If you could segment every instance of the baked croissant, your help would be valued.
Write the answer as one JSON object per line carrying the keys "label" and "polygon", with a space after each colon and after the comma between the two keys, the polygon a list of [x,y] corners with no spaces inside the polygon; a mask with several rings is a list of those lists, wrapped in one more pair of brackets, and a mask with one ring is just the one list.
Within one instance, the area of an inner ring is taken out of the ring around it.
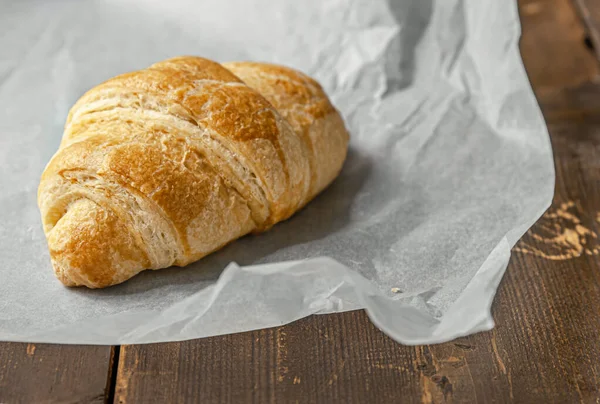
{"label": "baked croissant", "polygon": [[123,282],[143,270],[188,265],[245,234],[265,231],[278,222],[287,219],[327,186],[338,174],[346,156],[349,137],[342,119],[317,82],[290,68],[261,63],[239,62],[221,64],[199,57],[178,57],[157,63],[146,69],[117,76],[88,91],[70,110],[59,149],[45,168],[38,191],[38,201],[55,275],[67,286],[105,287]]}

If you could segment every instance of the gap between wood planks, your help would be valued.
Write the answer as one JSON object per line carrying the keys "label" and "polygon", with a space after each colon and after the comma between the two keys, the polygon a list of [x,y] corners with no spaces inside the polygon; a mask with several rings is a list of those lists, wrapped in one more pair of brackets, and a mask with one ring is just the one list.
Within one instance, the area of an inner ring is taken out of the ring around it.
{"label": "gap between wood planks", "polygon": [[117,381],[118,368],[120,355],[121,346],[112,346],[111,351],[110,360],[108,368],[107,382],[105,399],[105,403],[114,403],[116,385]]}

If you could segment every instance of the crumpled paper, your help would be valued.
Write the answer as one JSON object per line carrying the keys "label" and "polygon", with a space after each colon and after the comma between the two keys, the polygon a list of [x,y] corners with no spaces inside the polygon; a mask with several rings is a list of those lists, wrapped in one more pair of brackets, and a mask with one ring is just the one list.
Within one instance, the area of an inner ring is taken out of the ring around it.
{"label": "crumpled paper", "polygon": [[[523,69],[517,45],[520,32],[516,2],[488,0],[343,0],[277,1],[266,0],[190,1],[3,1],[0,8],[0,340],[62,343],[125,344],[182,340],[282,325],[305,316],[365,308],[373,322],[395,340],[408,344],[435,343],[494,327],[489,308],[510,256],[510,249],[550,204],[555,180],[547,130]],[[53,276],[36,202],[36,191],[41,172],[59,144],[67,111],[83,92],[113,75],[142,68],[168,57],[186,54],[200,55],[220,61],[253,60],[280,63],[300,69],[319,80],[345,118],[351,134],[350,153],[342,173],[332,186],[295,216],[262,235],[246,237],[189,267],[145,272],[122,285],[102,290],[66,289]]]}

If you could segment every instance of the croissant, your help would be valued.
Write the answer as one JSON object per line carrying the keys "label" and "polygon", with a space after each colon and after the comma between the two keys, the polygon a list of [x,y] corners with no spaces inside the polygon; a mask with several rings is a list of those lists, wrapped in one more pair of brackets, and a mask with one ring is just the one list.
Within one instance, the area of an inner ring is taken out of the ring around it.
{"label": "croissant", "polygon": [[200,57],[178,57],[157,63],[145,69],[117,76],[87,91],[69,111],[60,147],[43,172],[38,191],[38,202],[53,268],[58,279],[67,286],[105,287],[123,282],[144,270],[188,265],[245,234],[262,232],[291,216],[331,183],[340,171],[346,156],[349,138],[342,119],[318,83],[304,74],[285,67],[263,63],[237,62],[221,64]]}

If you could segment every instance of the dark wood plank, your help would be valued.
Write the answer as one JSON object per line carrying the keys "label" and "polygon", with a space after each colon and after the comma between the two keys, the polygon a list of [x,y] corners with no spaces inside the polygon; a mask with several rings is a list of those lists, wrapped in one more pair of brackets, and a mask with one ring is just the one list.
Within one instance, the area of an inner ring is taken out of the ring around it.
{"label": "dark wood plank", "polygon": [[553,92],[560,89],[574,87],[592,79],[598,75],[598,64],[593,54],[585,44],[586,33],[581,20],[575,9],[571,0],[519,0],[519,9],[522,22],[522,36],[520,44],[523,60],[528,72],[532,84],[538,97],[552,96]]}
{"label": "dark wood plank", "polygon": [[421,402],[420,361],[414,349],[400,346],[376,329],[361,310],[332,316],[316,316],[304,319],[284,327],[177,343],[122,347],[115,398],[117,403],[140,403],[185,402],[193,399],[198,402],[209,403],[328,402],[359,403],[394,402],[400,396],[405,403]]}
{"label": "dark wood plank", "polygon": [[596,95],[600,83],[598,79],[600,71],[599,65],[592,50],[586,44],[586,29],[574,6],[573,0],[519,0],[519,9],[522,22],[522,35],[520,46],[522,55],[527,72],[547,122],[559,122],[566,119],[573,120],[586,119],[600,115],[600,101]]}
{"label": "dark wood plank", "polygon": [[600,3],[596,0],[574,0],[577,7],[585,23],[589,37],[599,59],[600,59]]}
{"label": "dark wood plank", "polygon": [[111,347],[12,343],[0,343],[0,403],[104,403],[109,392],[112,355]]}

